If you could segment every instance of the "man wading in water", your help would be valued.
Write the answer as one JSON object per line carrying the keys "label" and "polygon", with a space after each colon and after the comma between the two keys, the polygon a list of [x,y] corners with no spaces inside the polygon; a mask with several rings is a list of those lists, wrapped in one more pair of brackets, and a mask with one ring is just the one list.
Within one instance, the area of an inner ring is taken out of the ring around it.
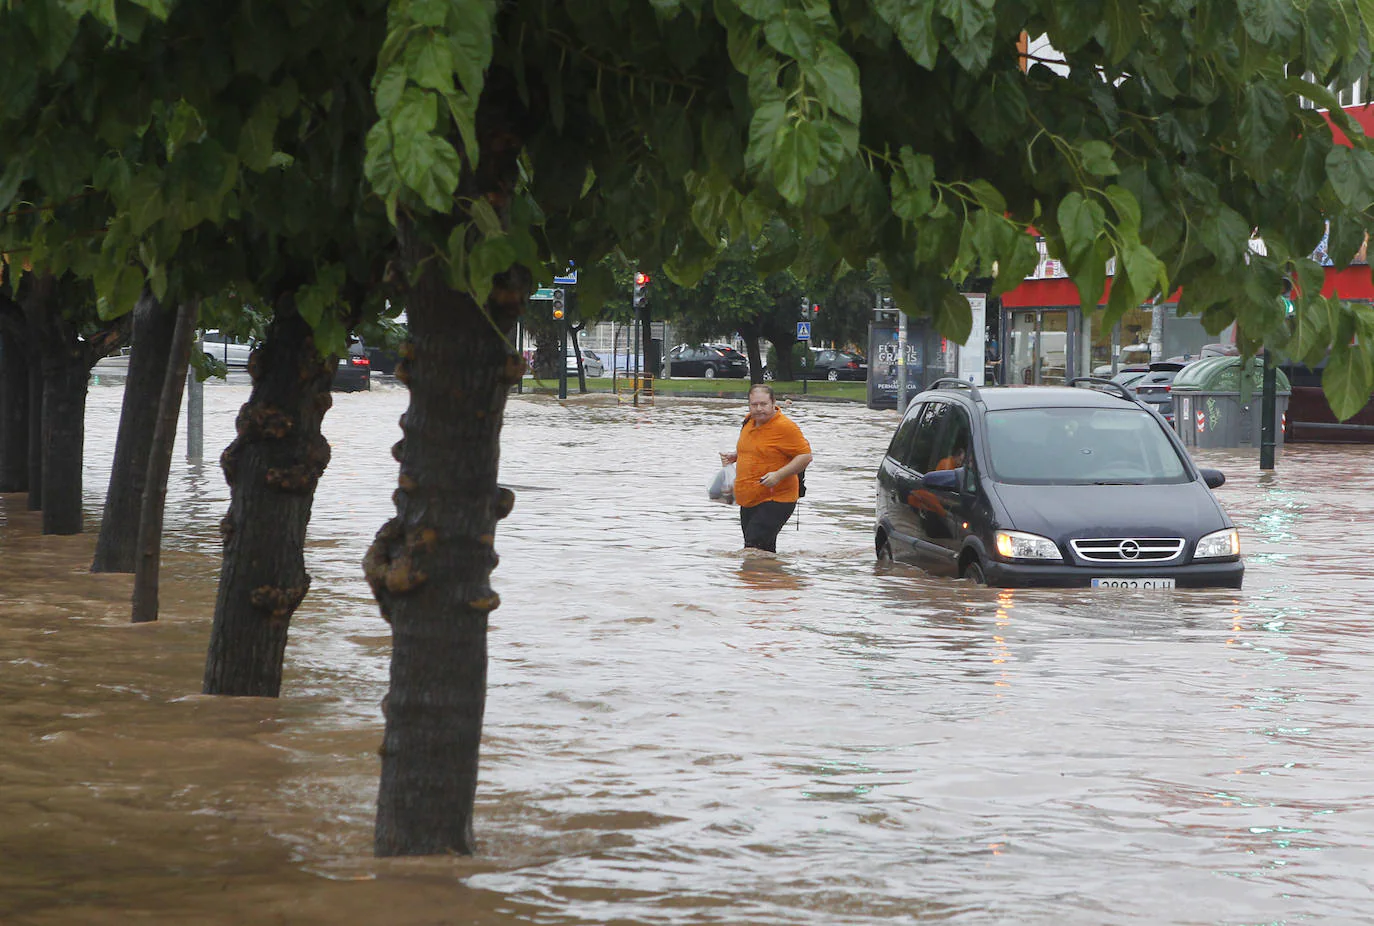
{"label": "man wading in water", "polygon": [[741,428],[736,451],[720,453],[722,464],[736,463],[734,498],[740,509],[740,520],[745,547],[775,552],[778,533],[794,512],[799,495],[799,475],[812,461],[811,448],[798,426],[778,410],[772,388],[765,385],[754,385],[749,392],[749,417]]}

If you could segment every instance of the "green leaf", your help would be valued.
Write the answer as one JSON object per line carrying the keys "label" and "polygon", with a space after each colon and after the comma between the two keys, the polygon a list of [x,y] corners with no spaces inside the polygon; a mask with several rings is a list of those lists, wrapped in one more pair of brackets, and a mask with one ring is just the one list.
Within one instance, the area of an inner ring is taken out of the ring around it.
{"label": "green leaf", "polygon": [[455,92],[453,79],[455,67],[453,46],[448,38],[436,33],[423,33],[412,38],[406,49],[405,67],[408,77],[419,86],[436,90],[444,94]]}
{"label": "green leaf", "polygon": [[598,262],[582,269],[578,272],[577,295],[578,307],[584,318],[595,316],[600,312],[605,303],[620,294],[611,268],[604,263]]}
{"label": "green leaf", "polygon": [[1374,154],[1364,150],[1335,145],[1326,157],[1326,166],[1329,179],[1337,196],[1344,205],[1361,212],[1374,202]]}
{"label": "green leaf", "polygon": [[97,292],[97,313],[102,320],[108,320],[120,317],[132,311],[142,291],[144,284],[144,276],[138,267],[126,264],[122,266],[110,268],[104,273],[97,271],[94,280]]}
{"label": "green leaf", "polygon": [[1224,271],[1230,271],[1247,251],[1250,234],[1250,227],[1243,217],[1227,206],[1218,206],[1215,212],[1204,212],[1199,220],[1193,225],[1193,233],[1197,240],[1215,256],[1219,268]]}
{"label": "green leaf", "polygon": [[448,212],[452,204],[451,198],[458,185],[462,166],[460,156],[447,140],[427,134],[403,136],[397,133],[394,140],[394,155],[397,174],[403,184],[417,193],[425,204],[437,212]]}
{"label": "green leaf", "polygon": [[772,158],[780,135],[786,125],[787,111],[784,102],[767,102],[756,108],[750,124],[748,148],[745,153],[745,166],[751,170],[759,169]]}
{"label": "green leaf", "polygon": [[1293,357],[1303,362],[1318,362],[1325,354],[1332,340],[1333,329],[1332,324],[1333,307],[1326,297],[1318,296],[1314,298],[1300,298],[1295,304],[1295,317],[1288,349]]}
{"label": "green leaf", "polygon": [[495,210],[487,200],[482,198],[472,200],[468,211],[480,231],[486,236],[491,237],[505,234],[505,229]]}
{"label": "green leaf", "polygon": [[941,335],[957,344],[963,344],[968,341],[972,328],[972,310],[966,296],[949,284],[940,288],[933,315],[934,325]]}
{"label": "green leaf", "polygon": [[406,11],[410,20],[419,25],[437,28],[444,26],[450,6],[449,0],[410,0]]}
{"label": "green leaf", "polygon": [[1029,274],[1033,272],[1039,263],[1039,251],[1031,236],[1018,229],[1010,252],[1005,253],[999,258],[995,282],[990,295],[999,296],[1019,286]]}
{"label": "green leaf", "polygon": [[875,7],[879,15],[895,32],[903,48],[913,61],[927,70],[934,70],[941,44],[933,25],[934,0],[876,0]]}
{"label": "green leaf", "polygon": [[1066,196],[1060,204],[1057,213],[1060,232],[1063,239],[1068,263],[1077,265],[1081,256],[1091,248],[1103,229],[1105,217],[1099,205],[1086,199],[1081,193],[1075,191]]}
{"label": "green leaf", "polygon": [[1250,84],[1244,89],[1237,128],[1243,145],[1242,154],[1253,159],[1267,152],[1287,131],[1288,111],[1283,96],[1269,84]]}
{"label": "green leaf", "polygon": [[806,180],[819,165],[820,143],[816,127],[809,122],[802,121],[785,128],[773,156],[773,180],[780,194],[791,203],[800,204],[806,195]]}
{"label": "green leaf", "polygon": [[464,150],[470,166],[475,168],[479,161],[480,150],[475,128],[477,104],[475,97],[465,93],[456,93],[445,97],[450,114],[464,144]]}
{"label": "green leaf", "polygon": [[1113,184],[1106,189],[1106,197],[1113,207],[1117,214],[1118,225],[1126,227],[1138,233],[1141,223],[1141,211],[1140,206],[1134,195],[1124,187]]}
{"label": "green leaf", "polygon": [[510,240],[505,236],[485,237],[475,245],[468,256],[468,263],[470,282],[470,291],[479,305],[484,306],[492,288],[493,277],[508,270],[516,261],[516,251]]}
{"label": "green leaf", "polygon": [[480,97],[484,84],[484,75],[492,60],[493,13],[494,7],[492,0],[448,0],[451,9],[448,29],[453,45],[453,60],[463,88],[469,96],[475,100]]}
{"label": "green leaf", "polygon": [[4,212],[11,205],[20,185],[27,175],[27,167],[26,160],[22,158],[11,158],[0,175],[0,212]]}
{"label": "green leaf", "polygon": [[999,216],[1006,212],[1007,208],[1006,201],[1002,195],[992,184],[985,180],[979,179],[969,184],[969,189],[975,200],[982,209]]}
{"label": "green leaf", "polygon": [[389,116],[400,101],[407,84],[406,70],[402,65],[396,64],[382,72],[374,82],[374,97],[378,114],[384,119]]}
{"label": "green leaf", "polygon": [[930,156],[923,154],[917,155],[910,146],[904,146],[900,152],[900,166],[894,170],[890,179],[892,195],[892,211],[906,221],[914,221],[926,215],[934,205],[931,188],[934,178],[934,161]]}
{"label": "green leaf", "polygon": [[1113,176],[1121,172],[1114,160],[1115,151],[1109,144],[1099,141],[1088,141],[1081,146],[1081,152],[1083,169],[1095,176],[1102,177]]}
{"label": "green leaf", "polygon": [[823,40],[818,44],[816,57],[802,61],[802,68],[809,81],[815,84],[820,101],[831,111],[854,124],[860,123],[862,112],[862,101],[858,66],[838,45],[828,40]]}
{"label": "green leaf", "polygon": [[1355,415],[1369,400],[1370,393],[1374,388],[1374,370],[1371,366],[1369,356],[1360,347],[1337,340],[1333,347],[1322,377],[1323,391],[1331,408],[1338,420],[1344,421]]}
{"label": "green leaf", "polygon": [[275,148],[274,139],[278,118],[275,108],[260,101],[255,107],[250,117],[241,126],[237,149],[238,158],[251,170],[261,172],[269,168]]}
{"label": "green leaf", "polygon": [[184,99],[180,99],[172,107],[167,122],[166,150],[168,159],[174,158],[178,150],[186,145],[199,141],[205,134],[205,125],[198,111]]}
{"label": "green leaf", "polygon": [[1131,241],[1126,244],[1120,255],[1121,264],[1134,284],[1137,303],[1146,299],[1156,290],[1162,295],[1168,296],[1168,279],[1166,267],[1150,250],[1138,241]]}
{"label": "green leaf", "polygon": [[433,94],[414,87],[407,87],[389,120],[398,148],[404,138],[426,135],[434,130],[437,124],[437,110],[438,98]]}
{"label": "green leaf", "polygon": [[1244,29],[1250,37],[1260,44],[1268,44],[1274,40],[1285,41],[1291,40],[1297,33],[1300,25],[1292,3],[1288,0],[1238,0],[1237,7]]}
{"label": "green leaf", "polygon": [[768,44],[780,53],[798,61],[808,61],[816,56],[816,35],[814,25],[801,11],[793,9],[784,9],[769,18],[764,25],[764,37]]}

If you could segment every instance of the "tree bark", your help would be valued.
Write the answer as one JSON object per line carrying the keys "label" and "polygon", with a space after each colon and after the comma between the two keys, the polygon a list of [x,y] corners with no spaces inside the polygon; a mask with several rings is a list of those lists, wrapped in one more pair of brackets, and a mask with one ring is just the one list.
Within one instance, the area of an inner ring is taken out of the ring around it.
{"label": "tree bark", "polygon": [[160,555],[167,484],[182,398],[184,392],[193,333],[198,311],[198,303],[188,301],[180,305],[176,313],[169,361],[165,366],[157,416],[147,458],[141,509],[138,519],[137,548],[138,552],[132,604],[132,621],[136,623],[157,620],[159,604],[158,597],[160,569]]}
{"label": "tree bark", "polygon": [[41,362],[35,357],[28,363],[28,437],[27,484],[28,488],[27,509],[31,511],[41,510],[43,477],[42,468],[42,449],[43,445],[42,414],[43,379]]}
{"label": "tree bark", "polygon": [[84,419],[90,368],[83,359],[63,352],[58,356],[44,359],[43,426],[44,437],[43,454],[42,530],[43,534],[68,535],[83,531],[82,472],[84,445]]}
{"label": "tree bark", "polygon": [[[401,463],[396,516],[381,529],[365,560],[365,574],[394,633],[390,689],[383,705],[386,720],[375,841],[376,853],[384,856],[473,851],[473,814],[486,684],[488,614],[500,603],[488,580],[498,560],[493,546],[496,522],[510,512],[514,494],[498,486],[499,438],[508,391],[522,373],[523,363],[468,295],[449,290],[432,269],[426,269],[406,299],[412,341],[396,374],[410,385],[411,401],[403,422],[403,439],[394,451]],[[528,287],[525,282],[498,282],[487,308],[508,339]],[[402,247],[408,266],[422,266],[424,249],[402,229]]]}
{"label": "tree bark", "polygon": [[24,492],[28,490],[29,390],[29,365],[24,342],[14,329],[0,322],[0,493]]}
{"label": "tree bark", "polygon": [[31,465],[29,509],[42,508],[42,533],[66,535],[80,533],[83,527],[82,506],[82,458],[84,446],[84,416],[90,365],[86,348],[61,313],[58,279],[48,274],[27,280],[20,298],[41,369],[41,423],[39,429],[39,479],[35,479]]}
{"label": "tree bark", "polygon": [[91,572],[133,573],[136,567],[142,503],[149,473],[149,461],[161,402],[159,398],[172,357],[172,342],[179,313],[168,311],[149,293],[145,292],[134,309],[132,346],[110,479]]}
{"label": "tree bark", "polygon": [[290,618],[309,589],[310,578],[305,571],[303,549],[316,484],[328,465],[331,449],[321,433],[321,422],[332,401],[330,386],[335,358],[322,359],[316,352],[310,326],[299,316],[289,295],[281,298],[267,339],[249,362],[254,387],[236,422],[237,435],[220,460],[231,493],[230,510],[220,526],[225,549],[202,690],[207,694],[276,697],[280,692],[284,654]]}

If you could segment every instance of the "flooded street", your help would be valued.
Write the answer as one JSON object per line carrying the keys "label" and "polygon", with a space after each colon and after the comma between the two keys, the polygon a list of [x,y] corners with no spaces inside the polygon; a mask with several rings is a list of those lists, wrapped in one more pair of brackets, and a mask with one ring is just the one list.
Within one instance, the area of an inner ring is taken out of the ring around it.
{"label": "flooded street", "polygon": [[390,637],[360,572],[370,538],[391,513],[403,388],[338,395],[324,425],[334,458],[317,491],[306,559],[314,586],[293,623],[281,700],[223,699],[198,695],[219,567],[218,525],[229,500],[217,463],[248,385],[210,381],[205,388],[206,464],[189,467],[179,442],[169,488],[161,622],[128,625],[131,577],[88,574],[124,390],[104,382],[90,388],[85,469],[86,535],[44,538],[20,494],[0,499],[0,924],[585,924],[1191,923],[1370,922],[1374,917],[1374,710],[1373,447],[1287,447],[1274,474],[1260,476],[1255,452],[1205,451],[1198,458],[1229,476],[1218,495],[1240,528],[1247,565],[1244,591],[995,591],[874,563],[874,473],[897,418],[852,404],[797,403],[789,410],[816,450],[798,527],[784,528],[777,558],[743,555],[736,511],[705,499],[719,451],[733,446],[745,401],[683,400],[646,407],[513,396],[502,445],[502,482],[516,490],[516,509],[498,528],[490,678],[474,858],[375,860],[370,853]]}

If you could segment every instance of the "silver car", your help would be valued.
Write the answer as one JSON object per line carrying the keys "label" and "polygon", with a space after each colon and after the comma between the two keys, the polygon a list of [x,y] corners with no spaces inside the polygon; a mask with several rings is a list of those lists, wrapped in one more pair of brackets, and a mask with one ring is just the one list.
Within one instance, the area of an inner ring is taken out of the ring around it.
{"label": "silver car", "polygon": [[197,348],[209,358],[221,362],[230,369],[246,369],[250,355],[256,345],[252,341],[235,337],[216,330],[206,330],[197,344]]}

